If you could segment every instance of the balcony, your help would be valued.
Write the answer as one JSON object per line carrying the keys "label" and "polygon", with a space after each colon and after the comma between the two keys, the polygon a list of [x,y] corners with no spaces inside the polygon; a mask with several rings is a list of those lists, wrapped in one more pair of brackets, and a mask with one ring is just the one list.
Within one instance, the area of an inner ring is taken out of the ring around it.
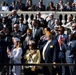
{"label": "balcony", "polygon": [[[48,20],[49,18],[48,19],[48,14],[52,12],[53,14],[54,12],[54,17],[60,19],[60,20],[64,25],[67,19],[67,16],[71,14],[72,16],[73,14],[73,19],[75,19],[76,17],[76,12],[72,12],[60,11],[41,11],[41,15],[44,19]],[[29,11],[31,12],[28,11],[24,12],[22,11],[18,12],[20,11],[16,12],[19,14],[17,15],[23,15],[24,19],[24,22],[26,22],[30,23],[32,19],[35,19],[36,17],[36,13],[39,11]],[[5,16],[11,12],[6,12],[0,11],[0,14],[3,16]]]}

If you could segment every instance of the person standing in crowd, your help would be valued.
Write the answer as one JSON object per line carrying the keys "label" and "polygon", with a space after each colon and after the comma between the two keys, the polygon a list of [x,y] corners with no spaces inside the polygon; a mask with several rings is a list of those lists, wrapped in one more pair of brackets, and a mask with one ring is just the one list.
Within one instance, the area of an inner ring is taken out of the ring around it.
{"label": "person standing in crowd", "polygon": [[[59,50],[58,61],[60,63],[66,63],[66,54],[65,56],[66,51],[66,47],[68,40],[68,35],[64,34],[64,27],[60,26],[58,28],[58,32],[57,39],[59,44],[60,50],[59,48],[60,52]],[[66,66],[63,66],[59,67],[58,65],[58,74],[61,75],[67,75],[66,72],[67,74],[66,70]]]}
{"label": "person standing in crowd", "polygon": [[60,5],[59,11],[64,11],[65,9],[64,5],[63,4],[63,0],[60,0],[59,3],[59,7]]}
{"label": "person standing in crowd", "polygon": [[72,11],[75,11],[75,3],[72,3]]}
{"label": "person standing in crowd", "polygon": [[18,11],[25,11],[25,4],[22,3],[22,0],[18,0],[18,2],[15,6],[15,9]]}
{"label": "person standing in crowd", "polygon": [[37,12],[36,17],[36,18],[39,22],[37,23],[39,23],[39,27],[45,28],[46,26],[47,28],[46,24],[46,20],[43,20],[45,19],[41,17],[41,13],[39,12]]}
{"label": "person standing in crowd", "polygon": [[36,8],[37,11],[45,11],[45,5],[41,4],[43,3],[39,1],[38,4],[38,6]]}
{"label": "person standing in crowd", "polygon": [[[66,58],[66,63],[71,64],[71,63],[74,64],[76,63],[76,35],[74,34],[69,34],[69,43],[68,41],[67,45]],[[76,66],[69,66],[69,67],[70,74],[68,75],[76,75]]]}
{"label": "person standing in crowd", "polygon": [[[24,41],[22,42],[26,42],[27,46],[30,39],[31,41],[33,39],[32,34],[32,30],[28,28],[26,32],[22,35],[22,39]],[[25,43],[24,43],[24,47],[25,47]]]}
{"label": "person standing in crowd", "polygon": [[[46,35],[46,39],[44,43],[43,42],[42,40],[39,40],[41,53],[43,55],[41,55],[43,60],[42,63],[51,63],[56,64],[58,60],[59,47],[58,42],[58,41],[52,38],[52,36],[51,32],[47,32]],[[53,66],[43,66],[44,75],[56,75],[56,73],[53,69],[57,67],[55,66],[51,67]],[[42,45],[42,43],[43,43],[43,44]]]}
{"label": "person standing in crowd", "polygon": [[[14,37],[13,42],[14,46],[10,52],[9,47],[7,47],[7,52],[8,56],[10,59],[11,60],[12,58],[12,62],[10,63],[16,64],[20,64],[21,63],[22,53],[22,49],[20,43],[20,39],[16,37]],[[12,71],[13,75],[21,75],[21,66],[13,66]]]}
{"label": "person standing in crowd", "polygon": [[75,34],[76,36],[76,21],[74,22],[72,22],[71,29],[71,33]]}
{"label": "person standing in crowd", "polygon": [[33,1],[31,0],[26,0],[26,6],[30,5],[29,4],[29,1]]}
{"label": "person standing in crowd", "polygon": [[12,36],[10,34],[10,30],[8,28],[4,28],[3,31],[3,35],[4,33],[3,40],[7,43],[7,47],[8,45],[11,50],[12,42]]}
{"label": "person standing in crowd", "polygon": [[[25,63],[32,64],[39,64],[41,59],[40,55],[40,51],[36,48],[35,47],[35,42],[32,40],[30,40],[29,43],[29,48],[26,52],[24,56],[25,62]],[[24,75],[38,75],[37,71],[39,67],[37,66],[33,66],[29,65],[31,66],[25,66],[24,69]]]}
{"label": "person standing in crowd", "polygon": [[72,11],[72,6],[71,8],[70,2],[67,2],[66,7],[65,5],[65,10],[68,11]]}
{"label": "person standing in crowd", "polygon": [[55,11],[59,11],[59,7],[60,7],[58,3],[56,3],[55,7]]}
{"label": "person standing in crowd", "polygon": [[22,32],[19,30],[19,25],[18,24],[14,24],[13,29],[14,29],[11,33],[12,38],[13,37],[17,37],[21,39]]}
{"label": "person standing in crowd", "polygon": [[59,27],[60,23],[60,20],[59,19],[55,19],[54,28],[57,27]]}
{"label": "person standing in crowd", "polygon": [[1,4],[1,11],[9,11],[9,7],[5,1],[4,0]]}
{"label": "person standing in crowd", "polygon": [[10,18],[10,22],[8,23],[12,24],[12,32],[13,30],[13,26],[15,23],[19,23],[18,22],[19,15],[18,15],[16,10],[12,10],[11,13],[10,12],[7,16],[9,20]]}
{"label": "person standing in crowd", "polygon": [[18,22],[19,20],[19,24],[17,25],[19,25],[19,29],[22,33],[23,35],[25,31],[26,33],[26,31],[28,27],[28,26],[23,23],[23,18],[21,17],[19,17]]}
{"label": "person standing in crowd", "polygon": [[[4,41],[3,41],[2,37],[3,35],[0,31],[0,64],[4,64],[7,63],[7,43]],[[5,70],[6,66],[4,65],[0,65],[0,67],[1,75],[5,75]]]}
{"label": "person standing in crowd", "polygon": [[37,42],[38,42],[38,41],[42,35],[42,30],[37,24],[37,20],[35,19],[33,20],[32,21],[32,36],[34,41]]}
{"label": "person standing in crowd", "polygon": [[2,25],[3,28],[8,28],[10,31],[11,32],[12,27],[10,23],[9,22],[8,17],[2,17],[2,23],[1,21]]}
{"label": "person standing in crowd", "polygon": [[11,11],[15,9],[15,3],[16,5],[15,1],[12,1],[11,5],[9,7],[10,12]]}
{"label": "person standing in crowd", "polygon": [[50,18],[47,25],[49,29],[50,27],[50,30],[54,30],[54,25],[55,21],[54,14],[52,13],[51,14],[50,12],[49,17]]}
{"label": "person standing in crowd", "polygon": [[43,34],[40,38],[40,40],[45,41],[46,40],[46,36],[47,32],[50,32],[50,28],[46,27],[45,29],[44,27]]}
{"label": "person standing in crowd", "polygon": [[[32,34],[32,30],[31,29],[27,29],[27,32],[26,33],[22,35],[22,46],[23,52],[22,57],[23,57],[26,52],[26,51],[28,48],[29,40],[32,40],[33,39]],[[24,64],[24,58],[22,58],[22,61]]]}
{"label": "person standing in crowd", "polygon": [[26,7],[26,11],[35,11],[35,8],[33,4],[32,5],[32,0],[28,0],[28,5]]}
{"label": "person standing in crowd", "polygon": [[47,11],[55,11],[54,3],[51,1],[50,3],[49,1],[49,6],[47,7]]}
{"label": "person standing in crowd", "polygon": [[71,29],[71,24],[73,21],[73,16],[71,14],[67,16],[67,18],[66,25],[62,25],[66,28]]}

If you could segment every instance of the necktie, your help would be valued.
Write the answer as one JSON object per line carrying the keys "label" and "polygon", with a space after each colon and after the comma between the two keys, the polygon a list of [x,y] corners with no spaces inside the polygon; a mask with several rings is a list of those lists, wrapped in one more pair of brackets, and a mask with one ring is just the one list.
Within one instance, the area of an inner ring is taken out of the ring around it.
{"label": "necktie", "polygon": [[33,28],[33,38],[34,38],[36,33],[35,28]]}
{"label": "necktie", "polygon": [[20,31],[23,31],[23,28],[21,23],[20,26]]}
{"label": "necktie", "polygon": [[61,43],[63,39],[62,35],[61,34],[58,40],[59,46],[60,47],[60,51],[62,51],[62,48]]}
{"label": "necktie", "polygon": [[61,42],[63,39],[61,34],[58,40],[59,46],[61,45]]}
{"label": "necktie", "polygon": [[52,40],[48,41],[45,45],[43,49],[42,55],[44,60],[45,60],[45,53],[46,49],[51,41]]}

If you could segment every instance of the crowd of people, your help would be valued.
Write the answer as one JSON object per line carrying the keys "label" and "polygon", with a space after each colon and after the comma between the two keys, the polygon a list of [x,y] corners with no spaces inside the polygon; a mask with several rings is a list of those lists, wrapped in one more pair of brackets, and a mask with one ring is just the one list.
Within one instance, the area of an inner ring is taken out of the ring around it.
{"label": "crowd of people", "polygon": [[[63,23],[60,22],[60,19],[56,18],[55,18],[53,13],[49,13],[48,18],[49,16],[49,20],[47,20],[41,17],[42,14],[39,12],[37,12],[36,17],[36,18],[31,21],[30,26],[29,23],[24,23],[24,18],[23,16],[19,16],[16,10],[12,10],[9,14],[5,16],[0,18],[0,60],[1,58],[0,63],[8,63],[17,64],[24,63],[29,64],[35,63],[33,64],[46,63],[54,63],[52,64],[61,63],[76,63],[76,21],[74,18],[73,20],[73,15],[71,14],[67,16],[67,20],[65,24],[64,26]],[[43,74],[46,75],[76,75],[76,66],[33,66],[29,65],[31,66],[23,66],[24,71],[24,75],[37,75],[42,69]],[[5,65],[4,66],[0,65],[0,69],[2,73],[2,75],[6,75],[3,73],[5,73],[4,71],[9,69],[12,70],[7,73],[11,74],[9,73],[16,75],[21,75],[21,66],[9,66],[9,67]],[[67,34],[66,32],[67,30]]]}
{"label": "crowd of people", "polygon": [[54,4],[54,2],[50,1],[48,4],[48,6],[46,6],[43,4],[43,0],[39,0],[38,5],[32,3],[34,2],[31,0],[26,0],[26,2],[24,3],[22,3],[22,0],[17,0],[19,1],[11,1],[13,2],[9,5],[7,5],[9,4],[4,1],[2,2],[0,7],[0,11],[12,11],[14,9],[18,11],[76,11],[76,3],[73,2],[73,3],[68,2],[65,4],[64,5],[62,0],[60,0],[58,3]]}
{"label": "crowd of people", "polygon": [[[24,16],[20,15],[18,15],[17,10],[22,11],[26,11],[24,10],[30,11],[35,10],[32,4],[32,2],[31,0],[27,0],[27,4],[26,8],[25,6],[22,2],[22,0],[18,0],[18,2],[12,2],[12,5],[8,8],[8,6],[6,7],[7,9],[3,8],[4,10],[2,11],[6,11],[8,9],[8,11],[10,10],[11,12],[5,16],[0,17],[0,63],[3,64],[3,63],[18,64],[24,63],[29,64],[50,63],[54,63],[52,64],[61,63],[70,63],[75,64],[76,62],[76,19],[73,19],[73,14],[67,15],[67,20],[65,21],[65,25],[61,22],[59,18],[55,18],[53,13],[52,12],[48,14],[49,19],[48,21],[46,17],[45,19],[41,17],[41,12],[37,12],[36,17],[37,18],[32,19],[30,24],[26,22],[25,24],[24,20]],[[21,68],[23,67],[24,73],[24,75],[38,75],[41,69],[44,75],[76,75],[76,66],[55,66],[57,65],[51,66],[38,66],[32,65],[26,66],[15,66],[17,65],[12,66],[0,65],[0,70],[2,74],[3,75],[5,75],[6,72],[4,72],[9,70],[8,75],[21,75]],[[66,10],[70,11],[75,10],[75,3],[72,3],[72,6],[69,5],[69,1],[66,6],[66,8],[63,4],[63,1],[60,0],[59,4],[56,4],[60,7],[56,9],[53,5],[53,2],[50,2],[49,4],[50,6],[46,9],[51,11],[56,10],[62,11],[66,9]],[[37,11],[41,11],[46,10],[44,5],[42,4],[42,0],[40,0],[39,3],[42,6],[38,6],[41,8],[37,8],[36,7]],[[6,5],[5,1],[4,3],[3,1],[3,6]],[[9,9],[10,7],[11,9],[11,10]]]}

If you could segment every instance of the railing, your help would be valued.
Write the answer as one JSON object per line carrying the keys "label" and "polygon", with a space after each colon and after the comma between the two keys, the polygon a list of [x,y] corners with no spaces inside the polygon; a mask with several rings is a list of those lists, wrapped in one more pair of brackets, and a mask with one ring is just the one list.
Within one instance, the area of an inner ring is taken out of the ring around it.
{"label": "railing", "polygon": [[[54,17],[60,19],[60,22],[61,20],[64,24],[67,19],[67,15],[73,14],[71,15],[73,15],[73,19],[76,19],[76,12],[71,11],[73,12],[71,12],[67,11],[69,12],[63,11],[65,12],[61,11],[40,11],[41,12],[41,16],[44,18],[46,18],[47,17],[49,13],[53,12],[54,13]],[[28,21],[26,22],[30,23],[32,19],[36,18],[36,14],[38,11],[27,11],[23,12],[23,11],[18,12],[20,11],[16,12],[20,15],[23,15],[24,19],[24,22]],[[9,13],[11,12],[6,12],[0,11],[0,14],[4,14],[2,15],[5,16]]]}
{"label": "railing", "polygon": [[7,64],[9,63],[5,64],[1,64],[0,62],[0,67],[1,65],[5,66],[3,65],[12,66],[31,66],[29,65],[34,66],[76,66],[76,64],[70,63],[55,63],[57,64],[50,63],[46,63],[34,64],[25,64],[27,63],[23,64]]}
{"label": "railing", "polygon": [[[7,66],[7,67],[12,66],[31,66],[29,65],[34,66],[76,66],[76,64],[70,63],[66,64],[68,63],[55,63],[57,64],[50,63],[46,63],[34,64],[10,64],[6,63],[8,64],[0,64],[0,66]],[[6,73],[6,75],[9,75],[9,67]],[[24,75],[24,74],[25,73],[21,74]],[[1,67],[3,68],[5,67]]]}

